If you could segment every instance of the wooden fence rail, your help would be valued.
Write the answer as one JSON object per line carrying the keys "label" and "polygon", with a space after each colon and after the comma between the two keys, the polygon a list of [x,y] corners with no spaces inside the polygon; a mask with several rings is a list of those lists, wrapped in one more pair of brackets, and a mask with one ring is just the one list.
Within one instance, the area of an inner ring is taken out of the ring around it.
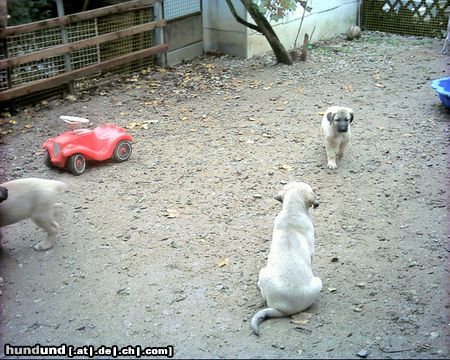
{"label": "wooden fence rail", "polygon": [[156,1],[152,0],[135,0],[129,2],[116,5],[113,5],[97,9],[46,20],[5,28],[0,30],[0,38],[21,34],[28,32],[36,31],[56,26],[62,26],[79,22],[99,17],[112,15],[122,13],[128,11],[150,6]]}

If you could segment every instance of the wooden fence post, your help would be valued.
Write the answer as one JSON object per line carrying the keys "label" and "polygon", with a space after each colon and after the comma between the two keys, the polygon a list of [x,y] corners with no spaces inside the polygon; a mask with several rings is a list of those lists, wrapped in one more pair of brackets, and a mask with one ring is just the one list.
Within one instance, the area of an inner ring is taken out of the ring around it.
{"label": "wooden fence post", "polygon": [[[161,0],[156,0],[153,4],[153,21],[158,21],[163,19],[164,15],[163,8],[163,4]],[[165,43],[164,28],[157,28],[154,30],[155,38],[155,42],[154,40],[155,45],[160,45]],[[155,57],[157,65],[163,67],[167,66],[167,53],[165,52],[163,53],[158,53]]]}
{"label": "wooden fence post", "polygon": [[[7,0],[0,0],[0,28],[7,28]],[[7,69],[3,70],[0,70],[0,90],[6,89],[10,87],[9,75]],[[4,59],[8,57],[7,50],[7,43],[6,38],[0,38],[0,59]]]}
{"label": "wooden fence post", "polygon": [[[66,16],[65,15],[64,6],[62,0],[56,0],[57,9],[57,13],[58,17]],[[70,72],[72,70],[72,66],[70,56],[70,54],[65,54],[64,57],[66,72]],[[62,43],[66,45],[69,41],[68,40],[67,31],[65,27],[66,26],[61,26],[61,33]],[[73,96],[75,92],[74,89],[74,82],[70,80],[67,85],[68,85],[69,93]]]}

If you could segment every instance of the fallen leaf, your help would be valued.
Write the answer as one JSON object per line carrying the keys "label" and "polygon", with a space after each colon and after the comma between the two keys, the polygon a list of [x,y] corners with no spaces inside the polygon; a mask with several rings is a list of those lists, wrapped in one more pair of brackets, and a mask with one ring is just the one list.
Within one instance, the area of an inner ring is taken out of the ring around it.
{"label": "fallen leaf", "polygon": [[352,85],[348,85],[344,86],[344,89],[348,92],[352,92],[353,90],[353,89]]}
{"label": "fallen leaf", "polygon": [[287,171],[289,171],[293,170],[293,167],[290,166],[285,164],[283,164],[279,166],[279,169]]}
{"label": "fallen leaf", "polygon": [[224,258],[218,261],[217,264],[218,267],[223,267],[227,265],[229,265],[229,258],[227,257],[225,258]]}
{"label": "fallen leaf", "polygon": [[299,325],[304,325],[308,323],[312,316],[312,314],[307,312],[301,312],[303,313],[296,314],[292,316],[291,317],[291,323]]}
{"label": "fallen leaf", "polygon": [[329,287],[328,290],[330,292],[336,292],[337,290],[337,288],[331,287]]}
{"label": "fallen leaf", "polygon": [[359,350],[356,354],[358,357],[362,358],[366,358],[369,354],[369,352],[363,349]]}
{"label": "fallen leaf", "polygon": [[377,83],[374,85],[380,88],[384,88],[385,86],[386,85],[379,83]]}
{"label": "fallen leaf", "polygon": [[[142,125],[139,123],[135,122],[132,122],[128,123],[126,126],[125,124],[125,128],[130,129],[135,129],[136,127]],[[124,113],[120,113],[121,115]]]}
{"label": "fallen leaf", "polygon": [[164,216],[170,219],[177,218],[179,218],[180,214],[178,210],[169,208],[168,210],[167,208],[163,214],[163,216]]}

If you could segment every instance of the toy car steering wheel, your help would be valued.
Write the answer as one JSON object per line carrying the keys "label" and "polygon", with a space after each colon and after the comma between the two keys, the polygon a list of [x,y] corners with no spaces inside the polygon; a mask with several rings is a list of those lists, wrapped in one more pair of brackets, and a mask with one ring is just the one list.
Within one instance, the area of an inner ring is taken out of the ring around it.
{"label": "toy car steering wheel", "polygon": [[88,119],[79,117],[62,115],[61,117],[60,115],[60,119],[67,123],[67,124],[72,125],[86,124],[90,121]]}

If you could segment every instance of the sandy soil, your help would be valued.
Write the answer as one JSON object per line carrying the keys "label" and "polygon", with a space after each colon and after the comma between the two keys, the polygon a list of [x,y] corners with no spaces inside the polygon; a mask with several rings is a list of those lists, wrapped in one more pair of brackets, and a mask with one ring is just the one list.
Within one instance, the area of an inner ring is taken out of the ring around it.
{"label": "sandy soil", "polygon": [[[448,358],[448,330],[447,145],[449,115],[430,86],[430,79],[442,77],[449,68],[449,58],[439,54],[443,41],[370,34],[353,43],[340,38],[318,44],[306,62],[297,62],[292,66],[275,65],[271,54],[247,61],[226,57],[205,57],[171,69],[117,78],[73,100],[55,100],[2,119],[2,180],[29,177],[64,179],[71,183],[71,190],[61,195],[60,232],[54,249],[43,253],[31,248],[46,235],[29,220],[5,228],[1,262],[2,342],[14,345],[89,345],[163,347],[173,344],[176,358]],[[268,253],[274,219],[281,206],[273,197],[285,183],[294,180],[304,181],[318,188],[321,206],[311,212],[316,232],[315,272],[325,284],[319,299],[299,326],[289,318],[267,320],[261,326],[261,337],[251,334],[248,321],[262,304],[256,281]],[[126,127],[134,137],[132,156],[128,162],[94,164],[80,177],[44,167],[41,143],[67,128],[58,118],[60,114],[88,117],[94,125],[109,121]],[[328,171],[320,128],[321,114],[330,105],[344,105],[354,107],[353,141],[336,171]]]}

